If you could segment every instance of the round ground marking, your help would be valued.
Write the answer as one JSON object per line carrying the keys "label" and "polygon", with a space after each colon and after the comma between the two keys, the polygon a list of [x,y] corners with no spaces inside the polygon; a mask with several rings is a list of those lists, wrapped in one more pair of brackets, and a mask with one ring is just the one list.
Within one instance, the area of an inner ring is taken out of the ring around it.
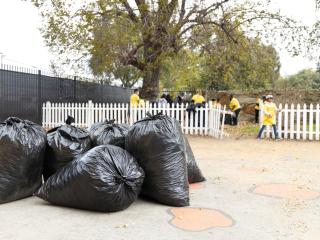
{"label": "round ground marking", "polygon": [[203,188],[203,184],[201,183],[191,183],[193,184],[189,184],[189,188],[192,189],[199,189]]}
{"label": "round ground marking", "polygon": [[254,188],[250,190],[249,191],[255,194],[257,194],[270,197],[281,198],[291,199],[308,200],[312,200],[317,198],[320,197],[320,193],[312,190],[306,187],[299,186],[290,184],[264,184],[266,185],[261,185]]}
{"label": "round ground marking", "polygon": [[214,209],[198,208],[172,208],[169,212],[173,215],[173,219],[169,221],[172,225],[183,230],[190,231],[202,231],[217,227],[230,227],[234,225],[234,220],[230,217],[220,211]]}

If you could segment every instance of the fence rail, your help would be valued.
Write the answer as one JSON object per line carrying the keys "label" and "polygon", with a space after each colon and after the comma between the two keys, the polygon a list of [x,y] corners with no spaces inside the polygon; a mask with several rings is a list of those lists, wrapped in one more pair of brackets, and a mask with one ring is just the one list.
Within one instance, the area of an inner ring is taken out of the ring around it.
{"label": "fence rail", "polygon": [[131,107],[130,104],[120,103],[94,103],[91,100],[87,103],[54,103],[48,102],[43,104],[42,118],[43,120],[43,127],[47,129],[62,125],[69,114],[75,118],[75,126],[87,128],[96,122],[100,122],[109,119],[115,119],[117,123],[131,125],[135,122],[145,117],[147,113],[156,114],[162,111],[166,115],[173,117],[180,122],[182,129],[185,134],[195,135],[210,136],[217,138],[222,138],[224,125],[225,109],[217,108],[213,108],[206,103],[206,107],[198,108],[193,112],[186,111],[188,105],[169,105],[161,106],[154,104],[147,103],[142,107]]}
{"label": "fence rail", "polygon": [[[306,104],[300,105],[301,104],[296,105],[292,104],[290,106],[287,104],[284,105],[280,104],[278,108],[279,110],[277,117],[277,124],[279,135],[282,139],[307,140],[320,140],[320,108],[319,104],[315,105],[311,104],[307,106]],[[270,137],[273,136],[272,130],[269,126],[266,131],[266,137]]]}

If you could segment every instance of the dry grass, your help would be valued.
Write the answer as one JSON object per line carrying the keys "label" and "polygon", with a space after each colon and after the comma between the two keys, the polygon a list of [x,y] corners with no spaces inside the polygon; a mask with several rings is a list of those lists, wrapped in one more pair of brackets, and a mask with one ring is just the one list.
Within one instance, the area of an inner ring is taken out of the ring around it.
{"label": "dry grass", "polygon": [[236,139],[243,138],[252,138],[258,136],[259,126],[260,125],[247,122],[242,122],[237,126],[232,126],[226,125],[224,131],[231,137],[238,138]]}

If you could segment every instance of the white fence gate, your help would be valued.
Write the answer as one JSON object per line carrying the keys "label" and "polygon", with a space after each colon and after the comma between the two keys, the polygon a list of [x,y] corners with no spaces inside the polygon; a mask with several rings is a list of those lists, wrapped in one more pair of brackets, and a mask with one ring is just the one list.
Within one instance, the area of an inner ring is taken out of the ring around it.
{"label": "white fence gate", "polygon": [[[319,103],[315,106],[311,103],[308,107],[306,104],[302,105],[291,105],[285,104],[284,107],[281,103],[278,108],[280,110],[277,115],[277,125],[278,129],[279,137],[286,139],[305,140],[320,140],[320,112]],[[266,130],[266,137],[270,137],[272,131],[271,127]]]}
{"label": "white fence gate", "polygon": [[131,125],[135,122],[145,117],[148,112],[154,115],[162,111],[166,115],[173,117],[180,122],[182,129],[185,134],[195,135],[210,136],[217,138],[222,138],[224,134],[223,130],[224,128],[225,109],[218,108],[214,108],[208,104],[201,108],[196,108],[196,112],[190,112],[186,111],[188,105],[173,105],[159,106],[155,104],[146,103],[144,107],[130,107],[130,104],[104,103],[94,103],[90,101],[87,103],[52,103],[48,102],[43,104],[43,127],[47,129],[63,125],[68,115],[75,117],[75,126],[86,128],[91,126],[91,124],[107,120],[115,119],[117,123],[123,124],[123,123]]}

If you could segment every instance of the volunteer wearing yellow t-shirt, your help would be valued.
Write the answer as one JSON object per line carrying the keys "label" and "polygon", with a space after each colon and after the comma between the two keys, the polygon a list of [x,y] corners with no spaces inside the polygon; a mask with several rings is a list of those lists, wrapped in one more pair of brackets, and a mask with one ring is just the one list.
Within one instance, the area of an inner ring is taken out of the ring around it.
{"label": "volunteer wearing yellow t-shirt", "polygon": [[272,126],[276,140],[280,140],[279,136],[278,135],[276,123],[276,118],[278,110],[276,106],[273,102],[273,96],[271,95],[267,95],[265,104],[263,106],[263,124],[260,130],[257,138],[260,140],[262,136],[264,129],[265,131],[266,126]]}
{"label": "volunteer wearing yellow t-shirt", "polygon": [[135,89],[133,94],[132,94],[130,98],[130,102],[131,106],[136,107],[140,106],[139,105],[140,99],[139,94],[139,90],[137,89]]}
{"label": "volunteer wearing yellow t-shirt", "polygon": [[194,100],[195,105],[199,105],[203,104],[204,101],[205,103],[205,98],[202,96],[200,91],[198,91],[192,98],[192,100]]}
{"label": "volunteer wearing yellow t-shirt", "polygon": [[241,111],[241,107],[239,101],[232,95],[230,95],[230,102],[229,106],[231,110],[234,114],[232,118],[232,125],[238,125],[238,119],[240,111]]}

